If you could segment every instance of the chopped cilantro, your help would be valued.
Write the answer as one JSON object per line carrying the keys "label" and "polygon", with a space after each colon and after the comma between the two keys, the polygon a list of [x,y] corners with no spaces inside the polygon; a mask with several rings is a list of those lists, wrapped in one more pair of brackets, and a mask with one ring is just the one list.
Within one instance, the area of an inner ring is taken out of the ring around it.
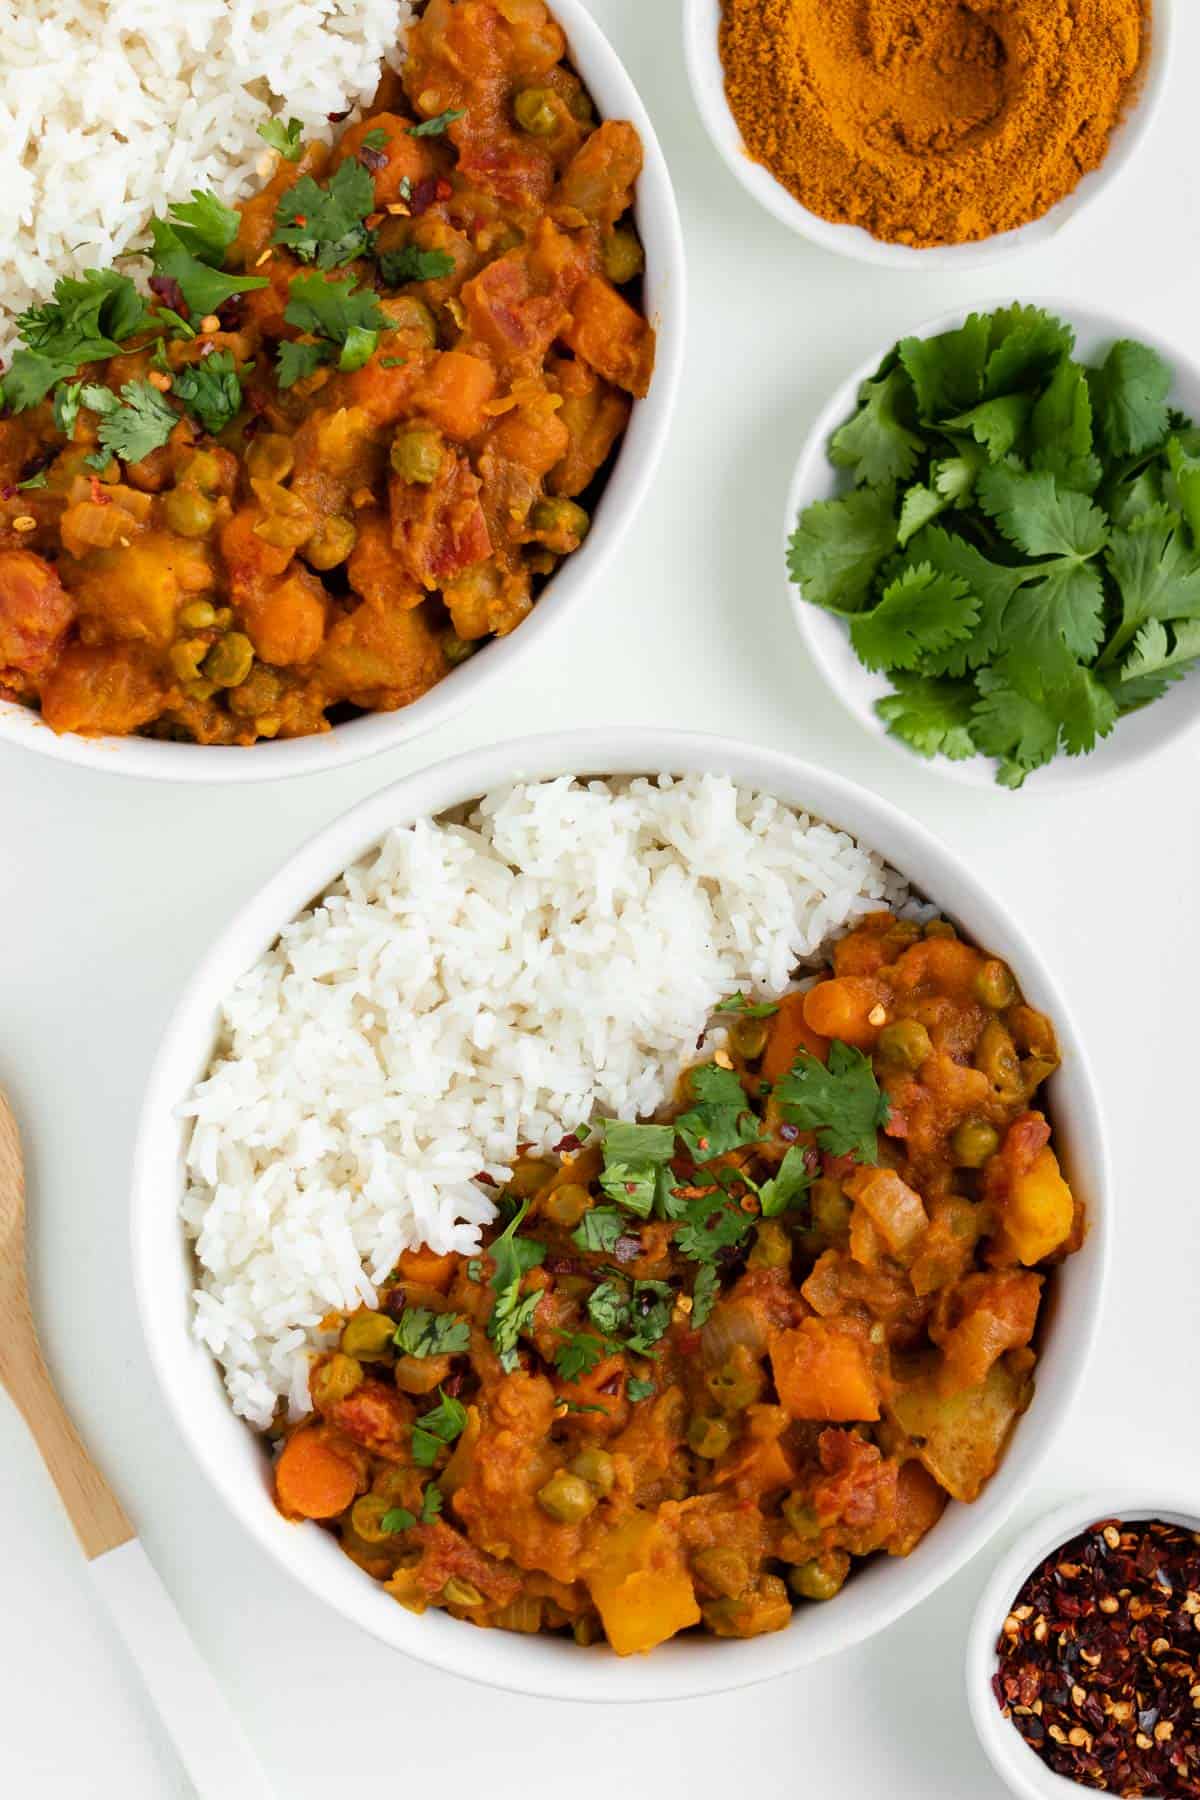
{"label": "chopped cilantro", "polygon": [[976,755],[977,747],[971,734],[973,711],[977,695],[971,682],[931,678],[913,674],[893,676],[894,692],[876,703],[876,710],[890,733],[924,758],[940,754],[955,762]]}
{"label": "chopped cilantro", "polygon": [[716,1266],[710,1263],[699,1268],[693,1285],[691,1323],[693,1329],[700,1330],[710,1317],[720,1291],[719,1275]]}
{"label": "chopped cilantro", "polygon": [[443,1511],[443,1495],[436,1483],[430,1482],[426,1487],[423,1494],[419,1522],[423,1524],[432,1524]]}
{"label": "chopped cilantro", "polygon": [[202,361],[186,364],[174,372],[171,391],[197,419],[207,432],[216,434],[232,421],[241,409],[242,401],[241,379],[232,351],[226,349],[214,352]]}
{"label": "chopped cilantro", "polygon": [[383,1514],[380,1523],[380,1529],[387,1534],[394,1534],[411,1529],[417,1524],[417,1516],[405,1508],[392,1508]]}
{"label": "chopped cilantro", "polygon": [[555,1368],[562,1379],[569,1382],[575,1382],[592,1371],[603,1358],[605,1347],[601,1339],[590,1333],[577,1333],[565,1336],[555,1355]]}
{"label": "chopped cilantro", "polygon": [[267,286],[265,278],[224,274],[225,254],[237,235],[240,221],[239,214],[223,205],[214,195],[193,189],[193,201],[172,206],[167,219],[153,218],[150,223],[152,243],[150,253],[158,276],[175,283],[193,317],[215,314],[231,296]]}
{"label": "chopped cilantro", "polygon": [[807,1130],[815,1131],[818,1145],[832,1155],[852,1154],[860,1163],[878,1164],[877,1132],[889,1122],[890,1110],[888,1099],[878,1086],[870,1059],[858,1050],[836,1039],[830,1047],[827,1065],[803,1051],[788,1074],[776,1086],[774,1098],[785,1118]]}
{"label": "chopped cilantro", "polygon": [[701,1164],[759,1139],[760,1123],[750,1109],[749,1101],[736,1072],[707,1063],[690,1070],[689,1082],[693,1105],[675,1121],[675,1129],[695,1160]]}
{"label": "chopped cilantro", "polygon": [[438,1406],[422,1416],[413,1424],[412,1447],[414,1461],[424,1467],[432,1467],[440,1450],[455,1441],[461,1434],[467,1423],[467,1409],[456,1399],[449,1397],[439,1388],[440,1402]]}
{"label": "chopped cilantro", "polygon": [[43,469],[32,476],[16,484],[18,491],[24,491],[44,488],[47,484],[47,471]]}
{"label": "chopped cilantro", "polygon": [[289,247],[299,258],[324,270],[334,269],[368,252],[373,236],[363,221],[375,210],[374,186],[371,174],[353,157],[340,162],[327,185],[323,187],[310,176],[303,176],[279,198],[271,242]]}
{"label": "chopped cilantro", "polygon": [[852,614],[864,606],[880,566],[896,546],[898,525],[894,483],[880,486],[859,488],[839,499],[815,503],[806,510],[789,543],[788,566],[792,580],[799,585],[806,600],[831,610]]}
{"label": "chopped cilantro", "polygon": [[470,1329],[467,1319],[452,1313],[436,1313],[428,1308],[405,1308],[394,1334],[393,1342],[401,1352],[422,1359],[432,1356],[453,1355],[467,1351],[470,1341]]}
{"label": "chopped cilantro", "polygon": [[124,341],[146,327],[149,317],[147,305],[129,278],[115,271],[88,270],[80,277],[62,277],[56,282],[50,300],[18,316],[16,326],[24,346],[15,353],[0,388],[5,408],[17,412],[39,403],[58,382],[74,376],[80,366],[118,354]]}
{"label": "chopped cilantro", "polygon": [[166,443],[180,416],[158,390],[145,381],[132,381],[122,386],[120,399],[107,388],[96,385],[85,386],[82,391],[82,403],[101,416],[98,431],[101,449],[84,459],[89,466],[103,470],[115,455],[130,463],[137,463]]}
{"label": "chopped cilantro", "polygon": [[450,109],[409,128],[409,135],[418,138],[437,136],[444,134],[448,126],[456,120],[465,116],[465,109]]}
{"label": "chopped cilantro", "polygon": [[529,1200],[524,1200],[501,1235],[492,1243],[489,1253],[495,1266],[491,1284],[495,1297],[487,1329],[503,1369],[511,1373],[518,1365],[518,1339],[529,1328],[542,1295],[537,1290],[522,1299],[520,1289],[524,1274],[544,1261],[546,1246],[538,1241],[516,1236],[517,1232],[529,1209]]}
{"label": "chopped cilantro", "polygon": [[397,287],[406,283],[440,279],[453,273],[456,265],[453,256],[439,250],[425,250],[409,245],[397,250],[383,252],[379,258],[379,266],[385,284],[390,287]]}
{"label": "chopped cilantro", "polygon": [[805,1150],[800,1145],[792,1145],[787,1151],[776,1175],[760,1186],[759,1193],[761,1216],[765,1218],[776,1217],[795,1207],[796,1203],[808,1190],[815,1178],[808,1168]]}
{"label": "chopped cilantro", "polygon": [[379,367],[383,369],[389,369],[406,366],[409,359],[401,356],[380,357]]}
{"label": "chopped cilantro", "polygon": [[772,1016],[779,1011],[779,1002],[759,1003],[752,1003],[747,996],[740,992],[720,1002],[713,1010],[718,1014],[735,1014],[748,1019],[762,1019]]}
{"label": "chopped cilantro", "polygon": [[353,279],[330,281],[317,273],[295,277],[289,285],[289,297],[284,320],[320,340],[314,344],[282,343],[279,350],[278,375],[281,387],[288,387],[303,376],[311,374],[321,363],[337,359],[339,367],[348,371],[362,366],[376,347],[379,333],[389,327],[373,291],[357,288]]}
{"label": "chopped cilantro", "polygon": [[298,381],[309,376],[332,356],[332,346],[326,343],[285,340],[278,344],[276,371],[278,383],[281,389],[288,389]]}
{"label": "chopped cilantro", "polygon": [[303,125],[301,120],[293,117],[284,122],[281,118],[274,117],[257,126],[257,134],[286,161],[293,162],[298,160],[302,152]]}
{"label": "chopped cilantro", "polygon": [[384,150],[388,143],[388,137],[386,131],[382,128],[376,127],[365,134],[362,140],[362,147],[376,151]]}
{"label": "chopped cilantro", "polygon": [[81,394],[85,384],[81,381],[61,383],[54,392],[53,408],[55,428],[65,437],[72,438],[79,411]]}
{"label": "chopped cilantro", "polygon": [[928,654],[942,651],[959,640],[970,637],[978,618],[979,606],[961,577],[936,572],[928,563],[908,567],[883,590],[882,598],[873,609],[856,614],[850,623],[851,640],[860,660],[870,669],[912,669]]}
{"label": "chopped cilantro", "polygon": [[723,1195],[714,1194],[689,1200],[674,1239],[675,1247],[685,1256],[702,1263],[715,1263],[723,1252],[739,1247],[751,1228],[754,1220]]}
{"label": "chopped cilantro", "polygon": [[617,1241],[630,1227],[630,1220],[616,1207],[597,1206],[590,1209],[584,1216],[579,1226],[572,1234],[572,1242],[583,1251],[595,1254],[611,1255]]}
{"label": "chopped cilantro", "polygon": [[602,1283],[593,1290],[587,1301],[589,1318],[605,1337],[617,1340],[634,1353],[647,1353],[669,1328],[675,1296],[669,1284],[655,1281],[629,1281],[615,1278]]}
{"label": "chopped cilantro", "polygon": [[654,1382],[634,1377],[629,1379],[626,1385],[626,1393],[629,1400],[635,1404],[653,1395],[656,1391]]}
{"label": "chopped cilantro", "polygon": [[642,1218],[650,1218],[660,1189],[660,1175],[675,1149],[675,1128],[669,1125],[633,1124],[610,1120],[603,1122],[604,1165],[600,1178],[602,1190],[622,1207]]}

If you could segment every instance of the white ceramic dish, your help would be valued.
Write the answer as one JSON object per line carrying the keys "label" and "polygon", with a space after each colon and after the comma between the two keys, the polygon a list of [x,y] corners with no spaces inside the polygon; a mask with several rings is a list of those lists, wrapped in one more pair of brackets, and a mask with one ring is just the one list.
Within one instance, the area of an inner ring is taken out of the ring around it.
{"label": "white ceramic dish", "polygon": [[1200,1531],[1200,1496],[1167,1495],[1157,1504],[1142,1491],[1117,1489],[1074,1501],[1041,1519],[1020,1536],[994,1570],[979,1601],[969,1633],[966,1657],[967,1696],[972,1719],[981,1743],[998,1776],[1023,1800],[1078,1800],[1089,1791],[1051,1771],[1021,1737],[1012,1722],[1001,1713],[990,1684],[999,1664],[995,1646],[1005,1619],[1025,1578],[1055,1549],[1097,1521],[1113,1518],[1131,1521],[1153,1518]]}
{"label": "white ceramic dish", "polygon": [[[398,1650],[458,1674],[524,1692],[574,1700],[666,1700],[734,1688],[794,1670],[879,1631],[952,1575],[988,1538],[1020,1498],[1075,1398],[1099,1318],[1110,1234],[1111,1196],[1104,1128],[1086,1053],[1052,975],[1015,923],[950,850],[887,802],[826,771],[781,755],[711,737],[648,730],[581,733],[529,739],[477,751],[419,772],[365,801],[302,848],[234,918],[183,991],[158,1053],[143,1106],[133,1181],[132,1245],[139,1304],[149,1355],[180,1428],[214,1486],[246,1529],[306,1588]],[[881,1559],[861,1571],[834,1604],[800,1612],[781,1634],[744,1642],[691,1639],[665,1645],[646,1660],[621,1661],[606,1650],[579,1650],[573,1643],[473,1629],[438,1613],[410,1616],[350,1562],[320,1527],[287,1524],[272,1506],[263,1444],[232,1414],[213,1359],[190,1335],[192,1263],[176,1213],[182,1189],[184,1132],[175,1110],[211,1059],[222,998],[292,918],[391,827],[447,810],[517,777],[665,772],[721,772],[846,827],[889,859],[977,939],[1010,962],[1030,1001],[1055,1017],[1065,1055],[1049,1091],[1060,1151],[1092,1221],[1087,1243],[1055,1279],[1036,1397],[993,1481],[975,1506],[951,1506],[931,1535],[904,1561]]]}
{"label": "white ceramic dish", "polygon": [[216,782],[270,780],[347,766],[419,736],[468,708],[485,690],[499,686],[601,578],[642,504],[662,455],[675,405],[683,363],[686,293],[685,253],[672,181],[651,120],[628,73],[582,0],[553,0],[553,10],[567,35],[569,57],[592,94],[601,117],[632,120],[641,135],[645,159],[634,212],[646,252],[645,303],[658,334],[656,369],[648,396],[637,404],[584,545],[562,565],[527,619],[509,637],[492,641],[414,704],[395,712],[367,714],[316,736],[237,747],[199,746],[138,738],[93,738],[52,732],[33,710],[0,699],[0,742],[107,773],[178,782]]}
{"label": "white ceramic dish", "polygon": [[[958,763],[940,755],[926,762],[889,733],[875,711],[875,702],[893,690],[886,675],[866,669],[855,656],[844,621],[803,599],[800,588],[786,577],[786,563],[782,563],[793,613],[803,644],[830,688],[854,718],[893,753],[961,783],[996,791],[995,762],[981,755]],[[1039,795],[1094,783],[1159,752],[1195,728],[1200,719],[1200,680],[1194,677],[1175,684],[1161,700],[1121,720],[1110,736],[1086,757],[1061,756],[1029,776],[1022,791]],[[806,441],[789,488],[784,528],[784,552],[800,515],[808,505],[847,491],[850,484],[828,459],[827,448],[832,434],[855,410],[860,383],[874,375],[890,343],[865,362],[840,386],[816,421]],[[1200,364],[1183,350],[1159,339],[1133,319],[1056,299],[1036,298],[1031,302],[1068,321],[1077,332],[1076,354],[1085,361],[1097,360],[1117,338],[1134,338],[1160,352],[1176,371],[1171,403],[1193,417],[1200,417]],[[960,325],[969,311],[987,312],[1012,302],[1011,296],[962,308],[919,325],[906,335],[930,337]]]}
{"label": "white ceramic dish", "polygon": [[719,46],[722,0],[682,0],[685,59],[695,103],[710,140],[733,175],[758,204],[791,230],[832,252],[884,267],[954,272],[1003,260],[1053,241],[1128,170],[1152,125],[1165,90],[1170,62],[1175,0],[1153,0],[1154,25],[1149,53],[1136,100],[1115,132],[1105,162],[1039,220],[981,242],[921,249],[879,240],[860,227],[828,221],[807,209],[767,169],[750,158],[727,100]]}

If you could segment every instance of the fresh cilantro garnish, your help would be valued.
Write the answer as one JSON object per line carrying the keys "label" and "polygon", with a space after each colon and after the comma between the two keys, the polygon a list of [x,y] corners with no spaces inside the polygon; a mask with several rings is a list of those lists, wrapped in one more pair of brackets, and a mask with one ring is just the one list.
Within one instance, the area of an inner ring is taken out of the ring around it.
{"label": "fresh cilantro garnish", "polygon": [[611,1255],[618,1239],[630,1229],[630,1220],[619,1208],[598,1206],[590,1209],[584,1216],[580,1224],[572,1234],[572,1242],[581,1250],[594,1254]]}
{"label": "fresh cilantro garnish", "polygon": [[383,369],[389,369],[406,366],[409,359],[401,356],[380,357],[379,367]]}
{"label": "fresh cilantro garnish", "polygon": [[877,1132],[887,1124],[891,1114],[888,1099],[878,1086],[870,1059],[858,1050],[836,1039],[830,1046],[827,1065],[803,1051],[788,1074],[776,1086],[774,1099],[786,1119],[816,1133],[817,1144],[832,1155],[852,1154],[860,1163],[878,1164]]}
{"label": "fresh cilantro garnish", "polygon": [[566,1336],[555,1354],[555,1368],[562,1379],[569,1382],[576,1382],[595,1368],[603,1358],[605,1347],[601,1339],[590,1333],[577,1333]]}
{"label": "fresh cilantro garnish", "polygon": [[779,1002],[759,1003],[752,1003],[741,991],[721,1002],[713,1009],[716,1014],[733,1014],[750,1019],[762,1019],[772,1016],[779,1011]]}
{"label": "fresh cilantro garnish", "polygon": [[758,1192],[762,1217],[769,1218],[779,1216],[794,1208],[816,1178],[808,1169],[806,1151],[797,1144],[789,1147],[775,1176],[760,1186]]}
{"label": "fresh cilantro garnish", "polygon": [[353,157],[338,164],[327,186],[323,187],[310,176],[303,176],[279,198],[271,242],[289,247],[300,259],[325,270],[336,268],[368,252],[373,236],[363,221],[375,210],[374,185],[371,174]]}
{"label": "fresh cilantro garnish", "polygon": [[217,434],[236,417],[242,406],[242,390],[240,374],[231,350],[214,351],[202,361],[186,364],[174,372],[171,391],[199,421],[207,432]]}
{"label": "fresh cilantro garnish", "polygon": [[418,1523],[416,1515],[404,1508],[392,1508],[383,1514],[380,1523],[380,1529],[387,1534],[394,1534],[411,1529]]}
{"label": "fresh cilantro garnish", "polygon": [[358,369],[368,360],[388,322],[373,291],[357,288],[353,279],[330,281],[317,273],[295,277],[289,285],[289,298],[284,315],[287,322],[319,339],[315,344],[282,343],[279,350],[278,377],[281,387],[292,386],[302,375],[310,375],[320,363],[337,359],[338,367],[344,370]]}
{"label": "fresh cilantro garnish", "polygon": [[1171,683],[1180,679],[1200,664],[1200,620],[1181,622],[1170,631],[1160,621],[1154,620],[1144,625],[1138,633],[1130,653],[1112,684],[1112,689],[1117,706],[1122,713],[1133,710],[1161,697]]}
{"label": "fresh cilantro garnish", "polygon": [[65,437],[72,438],[79,411],[81,394],[85,384],[81,381],[61,383],[54,392],[53,407],[55,428]]}
{"label": "fresh cilantro garnish", "polygon": [[697,1163],[704,1163],[744,1145],[756,1142],[760,1135],[760,1126],[735,1071],[708,1064],[692,1069],[688,1077],[693,1105],[675,1121],[675,1129]]}
{"label": "fresh cilantro garnish", "polygon": [[723,1252],[737,1248],[752,1228],[753,1219],[721,1194],[691,1199],[687,1204],[674,1238],[675,1247],[684,1255],[695,1261],[712,1264],[721,1258]]}
{"label": "fresh cilantro garnish", "polygon": [[409,128],[409,135],[418,138],[437,136],[444,134],[448,126],[456,120],[465,116],[466,109],[449,109],[428,120]]}
{"label": "fresh cilantro garnish", "polygon": [[273,117],[257,126],[257,134],[284,159],[290,162],[297,162],[302,152],[303,125],[301,120],[293,117],[284,122],[281,118]]}
{"label": "fresh cilantro garnish", "polygon": [[106,387],[91,384],[82,388],[81,403],[100,416],[98,431],[101,449],[83,459],[89,466],[103,470],[115,455],[130,463],[137,463],[166,443],[180,416],[158,390],[145,381],[132,381],[122,386],[120,399]]}
{"label": "fresh cilantro garnish", "polygon": [[720,1282],[718,1270],[714,1264],[708,1263],[700,1267],[696,1275],[692,1295],[693,1304],[691,1316],[692,1329],[700,1330],[710,1316],[720,1292]]}
{"label": "fresh cilantro garnish", "polygon": [[467,1421],[466,1408],[456,1399],[448,1396],[439,1388],[440,1404],[413,1423],[412,1448],[414,1462],[425,1467],[433,1466],[441,1449],[455,1441],[465,1428]]}
{"label": "fresh cilantro garnish", "polygon": [[652,1396],[656,1391],[654,1382],[634,1377],[629,1379],[626,1385],[626,1394],[631,1403],[637,1403]]}
{"label": "fresh cilantro garnish", "polygon": [[588,1313],[592,1322],[605,1337],[620,1341],[631,1352],[645,1354],[661,1339],[670,1325],[675,1296],[669,1284],[656,1281],[628,1281],[613,1278],[597,1286],[588,1298]]}
{"label": "fresh cilantro garnish", "polygon": [[467,1350],[470,1342],[470,1329],[467,1319],[452,1313],[436,1313],[429,1309],[417,1307],[404,1309],[392,1340],[401,1352],[419,1358],[458,1354]]}
{"label": "fresh cilantro garnish", "polygon": [[668,1125],[632,1124],[612,1120],[603,1122],[604,1166],[599,1180],[604,1192],[626,1210],[647,1219],[653,1211],[660,1190],[662,1172],[675,1150],[675,1128]]}
{"label": "fresh cilantro garnish", "polygon": [[363,136],[361,147],[376,151],[384,150],[388,142],[387,132],[382,128],[376,127]]}
{"label": "fresh cilantro garnish", "polygon": [[529,1209],[529,1200],[524,1200],[503,1232],[491,1245],[489,1252],[495,1266],[491,1282],[495,1297],[487,1329],[503,1369],[511,1373],[518,1365],[518,1339],[529,1328],[542,1295],[537,1290],[522,1299],[520,1289],[524,1274],[544,1261],[546,1246],[538,1241],[516,1236],[517,1232]]}
{"label": "fresh cilantro garnish", "polygon": [[[866,668],[889,672],[894,690],[875,705],[889,732],[922,756],[994,757],[997,782],[1012,789],[1059,754],[1084,755],[1112,730],[1122,713],[1153,701],[1192,666],[1190,624],[1200,621],[1200,432],[1170,409],[1172,371],[1156,350],[1125,339],[1096,367],[1077,360],[1072,327],[1033,306],[1012,305],[930,338],[903,340],[859,391],[855,412],[830,438],[829,460],[850,477],[851,488],[804,510],[790,542],[787,566],[806,600],[847,619],[851,645]],[[1126,670],[1137,641],[1147,654]]]}
{"label": "fresh cilantro garnish", "polygon": [[175,284],[194,318],[214,314],[233,295],[266,287],[266,278],[224,274],[224,256],[238,234],[240,215],[223,205],[214,195],[193,190],[193,201],[172,206],[167,219],[153,218],[150,224],[152,243],[150,254],[158,277]]}
{"label": "fresh cilantro garnish", "polygon": [[18,491],[24,491],[43,488],[47,485],[47,471],[43,469],[32,476],[16,484]]}
{"label": "fresh cilantro garnish", "polygon": [[439,250],[425,250],[409,245],[397,250],[383,252],[377,259],[385,285],[395,287],[412,282],[441,279],[453,273],[456,265],[453,256]]}
{"label": "fresh cilantro garnish", "polygon": [[129,278],[114,271],[91,270],[78,277],[61,277],[55,284],[51,300],[20,315],[15,324],[25,347],[14,353],[9,370],[0,383],[0,394],[8,411],[20,411],[39,403],[59,382],[72,377],[80,366],[118,354],[124,342],[146,326],[149,316],[146,304]]}
{"label": "fresh cilantro garnish", "polygon": [[433,1524],[443,1510],[443,1494],[435,1482],[429,1482],[423,1493],[419,1522],[423,1524]]}

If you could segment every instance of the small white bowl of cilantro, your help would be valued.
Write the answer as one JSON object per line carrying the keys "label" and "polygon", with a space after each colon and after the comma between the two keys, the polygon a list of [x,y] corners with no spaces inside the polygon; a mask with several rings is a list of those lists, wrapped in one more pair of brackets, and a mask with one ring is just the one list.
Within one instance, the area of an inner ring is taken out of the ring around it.
{"label": "small white bowl of cilantro", "polygon": [[1200,376],[1192,359],[1109,314],[1047,302],[939,317],[857,371],[832,398],[809,437],[791,485],[786,524],[789,588],[800,636],[829,685],[866,729],[958,781],[1045,793],[1102,778],[1173,743],[1200,720],[1200,578]]}

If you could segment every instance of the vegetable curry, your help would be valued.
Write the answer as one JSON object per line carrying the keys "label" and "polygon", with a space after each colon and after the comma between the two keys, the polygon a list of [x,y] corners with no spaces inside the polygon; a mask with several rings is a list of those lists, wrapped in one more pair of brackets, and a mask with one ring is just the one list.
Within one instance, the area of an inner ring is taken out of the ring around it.
{"label": "vegetable curry", "polygon": [[1052,1022],[1024,1003],[1008,967],[958,939],[950,925],[875,914],[839,941],[829,972],[773,1004],[731,999],[714,1022],[728,1027],[712,1060],[688,1070],[670,1122],[579,1128],[548,1157],[522,1157],[478,1257],[406,1252],[372,1310],[338,1319],[339,1345],[313,1363],[310,1415],[284,1429],[274,1482],[284,1515],[323,1520],[351,1558],[414,1612],[434,1606],[480,1625],[567,1632],[628,1655],[697,1625],[726,1638],[783,1629],[797,1604],[832,1599],[859,1558],[910,1553],[952,1498],[972,1502],[984,1488],[1032,1391],[1035,1328],[1047,1273],[1082,1241],[1083,1215],[1061,1173],[1035,1093],[1059,1061]]}
{"label": "vegetable curry", "polygon": [[0,443],[0,695],[32,705],[56,731],[156,735],[211,745],[320,732],[353,709],[395,709],[416,700],[487,639],[512,632],[530,612],[540,585],[581,543],[611,456],[652,373],[656,340],[639,306],[642,249],[628,217],[643,155],[631,124],[596,120],[588,94],[565,61],[565,37],[541,0],[431,0],[410,32],[402,75],[386,72],[371,115],[349,126],[332,152],[278,119],[265,128],[278,168],[262,192],[235,212],[204,193],[153,222],[151,300],[112,269],[58,282],[53,301],[18,321],[24,342],[4,379]]}

